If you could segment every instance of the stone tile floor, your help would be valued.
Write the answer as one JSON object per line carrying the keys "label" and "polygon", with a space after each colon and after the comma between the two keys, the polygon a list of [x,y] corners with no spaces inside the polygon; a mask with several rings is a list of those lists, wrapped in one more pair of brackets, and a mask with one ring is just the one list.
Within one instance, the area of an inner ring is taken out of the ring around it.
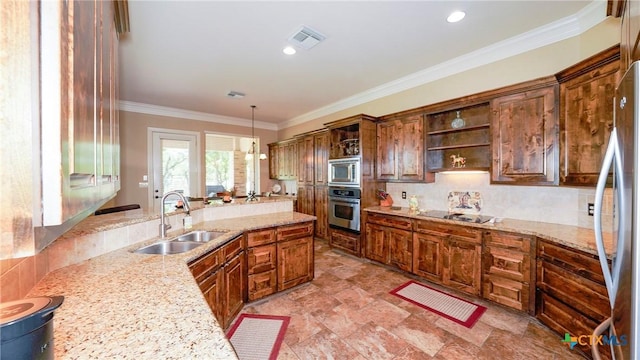
{"label": "stone tile floor", "polygon": [[[473,327],[469,329],[390,294],[389,291],[410,280],[409,276],[357,258],[329,249],[326,241],[316,240],[315,251],[315,279],[311,282],[287,291],[247,305],[242,312],[275,315],[283,315],[292,317],[277,359],[283,360],[324,359],[395,359],[454,359],[458,360],[471,359],[582,359],[578,352],[571,350],[561,341],[561,337],[539,323],[534,318],[485,301],[445,289],[449,293],[485,306],[487,310]],[[433,284],[420,280],[436,288]]]}

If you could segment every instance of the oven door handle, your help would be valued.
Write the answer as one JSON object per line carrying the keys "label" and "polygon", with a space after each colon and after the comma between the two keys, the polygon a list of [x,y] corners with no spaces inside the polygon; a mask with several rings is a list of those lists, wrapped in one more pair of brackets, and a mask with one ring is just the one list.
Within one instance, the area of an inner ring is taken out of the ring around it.
{"label": "oven door handle", "polygon": [[361,200],[357,199],[352,199],[336,198],[330,197],[329,200],[336,203],[355,204],[359,204]]}

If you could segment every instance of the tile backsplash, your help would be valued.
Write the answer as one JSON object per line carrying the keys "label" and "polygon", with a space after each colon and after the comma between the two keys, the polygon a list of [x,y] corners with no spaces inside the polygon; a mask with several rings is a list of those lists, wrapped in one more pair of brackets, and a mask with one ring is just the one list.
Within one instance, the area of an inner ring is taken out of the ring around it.
{"label": "tile backsplash", "polygon": [[[496,217],[545,222],[576,226],[588,228],[593,228],[593,217],[588,215],[588,203],[593,203],[595,198],[595,188],[580,188],[549,186],[531,186],[491,185],[489,173],[465,173],[445,174],[437,173],[435,183],[426,184],[412,183],[387,183],[387,190],[395,200],[395,205],[409,207],[408,202],[411,195],[417,195],[420,209],[431,210],[448,210],[449,206],[449,192],[462,190],[482,193],[482,207],[481,214]],[[610,188],[605,193],[603,205],[603,229],[610,229],[612,221],[612,192]],[[401,194],[405,190],[408,199],[402,199]]]}

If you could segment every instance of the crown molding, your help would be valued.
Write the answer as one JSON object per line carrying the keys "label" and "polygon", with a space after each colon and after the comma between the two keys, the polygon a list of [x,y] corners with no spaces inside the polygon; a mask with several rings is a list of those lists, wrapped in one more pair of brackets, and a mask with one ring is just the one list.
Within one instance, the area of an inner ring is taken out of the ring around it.
{"label": "crown molding", "polygon": [[278,124],[278,128],[282,129],[297,125],[356,106],[388,96],[484,65],[514,56],[579,35],[606,19],[606,1],[598,0],[593,2],[576,14],[564,18],[538,28],[450,60],[368,90]]}
{"label": "crown molding", "polygon": [[[171,117],[210,122],[229,125],[247,127],[251,128],[252,124],[252,120],[243,118],[231,117],[214,114],[174,108],[135,102],[119,100],[119,110],[123,111]],[[277,131],[279,127],[275,124],[266,122],[255,121],[255,128]]]}
{"label": "crown molding", "polygon": [[[255,128],[276,131],[300,124],[353,107],[413,88],[475,68],[514,56],[579,35],[606,19],[606,8],[607,4],[605,0],[595,0],[582,10],[573,15],[475,51],[444,62],[368,90],[277,124],[255,121]],[[119,105],[120,110],[139,113],[180,118],[246,127],[251,127],[251,120],[161,106],[120,100]]]}

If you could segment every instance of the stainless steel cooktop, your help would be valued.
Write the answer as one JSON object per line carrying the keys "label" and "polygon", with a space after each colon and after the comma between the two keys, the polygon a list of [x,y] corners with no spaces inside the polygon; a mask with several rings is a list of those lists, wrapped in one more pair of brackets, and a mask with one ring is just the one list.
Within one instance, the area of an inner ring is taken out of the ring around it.
{"label": "stainless steel cooktop", "polygon": [[457,213],[453,213],[445,211],[430,210],[425,212],[421,212],[417,215],[426,217],[435,218],[454,220],[458,221],[474,223],[484,223],[489,221],[493,218],[492,216],[482,215],[467,214]]}

